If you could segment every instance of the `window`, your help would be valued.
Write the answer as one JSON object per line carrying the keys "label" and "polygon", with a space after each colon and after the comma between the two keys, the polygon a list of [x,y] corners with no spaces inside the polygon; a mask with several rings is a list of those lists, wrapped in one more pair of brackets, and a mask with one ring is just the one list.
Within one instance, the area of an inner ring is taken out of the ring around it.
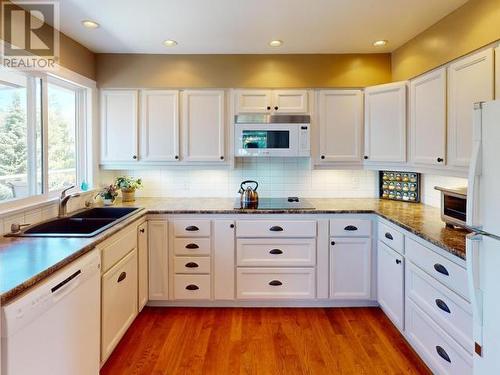
{"label": "window", "polygon": [[57,194],[59,190],[72,185],[78,186],[86,177],[86,159],[84,141],[85,88],[53,77],[40,77],[0,70],[0,203],[12,200],[39,195]]}
{"label": "window", "polygon": [[41,107],[40,103],[36,104],[40,99],[40,80],[27,77],[19,74],[10,73],[0,75],[0,202],[16,198],[22,198],[42,193],[41,172],[42,155],[41,148],[41,117],[40,113]]}

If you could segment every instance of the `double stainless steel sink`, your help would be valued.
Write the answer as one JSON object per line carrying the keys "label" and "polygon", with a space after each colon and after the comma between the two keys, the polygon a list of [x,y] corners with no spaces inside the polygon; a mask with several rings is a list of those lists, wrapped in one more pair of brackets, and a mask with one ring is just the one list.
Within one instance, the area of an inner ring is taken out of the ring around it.
{"label": "double stainless steel sink", "polygon": [[122,221],[138,212],[142,208],[128,207],[99,207],[80,211],[70,216],[54,219],[30,226],[23,230],[15,233],[8,234],[8,236],[27,237],[92,237],[104,231],[117,223]]}

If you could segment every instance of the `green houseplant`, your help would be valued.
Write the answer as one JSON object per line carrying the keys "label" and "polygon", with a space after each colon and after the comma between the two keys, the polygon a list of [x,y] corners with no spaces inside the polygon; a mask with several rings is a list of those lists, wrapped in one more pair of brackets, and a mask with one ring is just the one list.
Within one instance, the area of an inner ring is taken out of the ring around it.
{"label": "green houseplant", "polygon": [[118,195],[117,188],[115,185],[111,185],[104,187],[102,191],[98,193],[98,195],[102,200],[104,205],[109,206],[109,205],[113,205],[117,195]]}
{"label": "green houseplant", "polygon": [[116,178],[115,183],[116,187],[120,189],[122,193],[122,202],[131,202],[135,201],[135,191],[142,187],[142,179],[140,178],[135,179],[131,177],[127,176],[121,176]]}

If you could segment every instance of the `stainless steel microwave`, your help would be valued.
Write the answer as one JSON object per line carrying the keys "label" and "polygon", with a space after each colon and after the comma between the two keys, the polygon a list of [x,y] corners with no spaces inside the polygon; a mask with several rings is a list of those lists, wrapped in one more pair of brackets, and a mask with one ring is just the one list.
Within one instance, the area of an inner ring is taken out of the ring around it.
{"label": "stainless steel microwave", "polygon": [[457,226],[464,227],[466,226],[467,209],[467,188],[445,188],[436,186],[435,189],[441,191],[441,218],[446,224],[446,226],[451,227]]}
{"label": "stainless steel microwave", "polygon": [[310,116],[306,115],[275,115],[259,114],[257,115],[239,115],[235,116],[234,142],[235,148],[235,156],[240,157],[310,157]]}

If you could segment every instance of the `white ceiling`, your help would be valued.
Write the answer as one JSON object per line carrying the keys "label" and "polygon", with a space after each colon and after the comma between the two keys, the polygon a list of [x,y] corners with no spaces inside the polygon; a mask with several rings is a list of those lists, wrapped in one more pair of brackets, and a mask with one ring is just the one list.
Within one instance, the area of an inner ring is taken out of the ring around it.
{"label": "white ceiling", "polygon": [[[141,0],[61,0],[61,31],[96,52],[123,53],[192,53],[196,54],[235,53],[363,53],[392,51],[467,1],[465,0]],[[100,23],[100,28],[93,30],[86,29],[80,24],[86,18]],[[168,49],[161,44],[164,39],[175,39],[179,45]],[[284,40],[284,45],[279,48],[268,47],[268,42],[273,39]],[[385,47],[373,47],[372,42],[378,39],[387,39],[390,43]]]}

